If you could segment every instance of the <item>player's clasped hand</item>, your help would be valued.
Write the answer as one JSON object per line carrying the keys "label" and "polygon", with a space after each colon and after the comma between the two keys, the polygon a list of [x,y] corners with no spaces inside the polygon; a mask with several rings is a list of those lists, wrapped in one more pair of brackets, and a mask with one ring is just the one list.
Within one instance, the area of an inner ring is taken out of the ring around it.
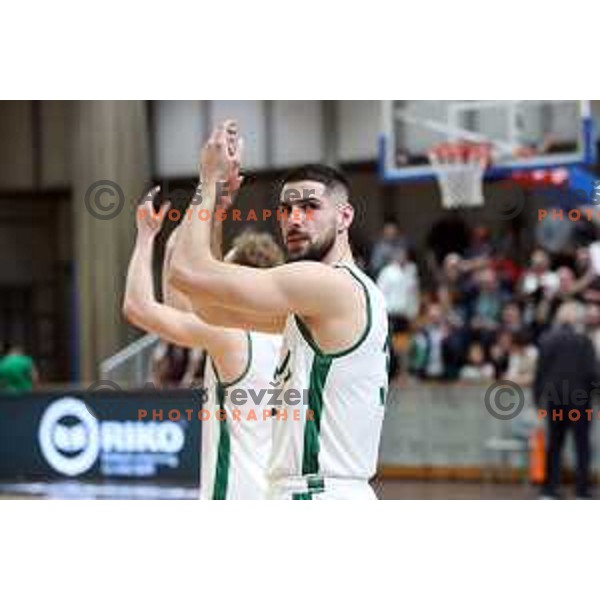
{"label": "player's clasped hand", "polygon": [[220,185],[219,201],[223,208],[229,208],[232,202],[233,195],[240,187],[243,181],[240,171],[241,160],[243,149],[243,141],[239,136],[236,121],[228,120],[217,127],[202,149],[199,168],[202,185],[216,186],[221,182],[225,182],[225,185]]}

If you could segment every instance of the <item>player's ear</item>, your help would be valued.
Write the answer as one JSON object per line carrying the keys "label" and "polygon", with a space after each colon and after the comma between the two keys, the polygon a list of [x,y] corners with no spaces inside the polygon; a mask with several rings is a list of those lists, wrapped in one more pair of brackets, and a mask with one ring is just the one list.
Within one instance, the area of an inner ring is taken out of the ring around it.
{"label": "player's ear", "polygon": [[352,206],[348,203],[344,203],[339,205],[338,206],[337,216],[338,222],[338,233],[342,233],[349,230],[354,218],[354,210]]}

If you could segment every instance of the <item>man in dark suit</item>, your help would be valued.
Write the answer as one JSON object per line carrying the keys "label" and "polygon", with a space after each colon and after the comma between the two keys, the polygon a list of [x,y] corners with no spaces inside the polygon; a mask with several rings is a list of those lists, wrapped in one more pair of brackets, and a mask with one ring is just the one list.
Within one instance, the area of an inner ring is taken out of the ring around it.
{"label": "man in dark suit", "polygon": [[558,310],[554,327],[541,337],[540,350],[533,390],[536,404],[547,411],[547,458],[546,481],[542,497],[559,498],[561,463],[561,453],[567,432],[570,428],[574,433],[576,453],[576,494],[578,498],[590,498],[589,479],[590,457],[590,435],[592,419],[596,416],[592,414],[592,397],[598,373],[595,350],[590,338],[576,330],[579,314],[579,305],[574,302],[565,302]]}

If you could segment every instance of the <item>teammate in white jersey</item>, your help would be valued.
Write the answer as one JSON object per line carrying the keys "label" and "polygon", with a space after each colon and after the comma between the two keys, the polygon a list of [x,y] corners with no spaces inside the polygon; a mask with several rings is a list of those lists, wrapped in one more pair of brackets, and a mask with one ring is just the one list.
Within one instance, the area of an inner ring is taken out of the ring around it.
{"label": "teammate in white jersey", "polygon": [[[175,233],[167,245],[163,270],[163,304],[155,299],[152,276],[152,255],[154,240],[167,213],[168,205],[156,214],[151,203],[158,192],[156,187],[147,198],[145,209],[138,213],[138,235],[129,268],[124,304],[125,315],[133,324],[179,346],[205,348],[208,354],[204,385],[208,396],[202,407],[205,418],[202,424],[201,476],[201,498],[206,499],[261,499],[265,497],[267,484],[265,472],[271,447],[271,420],[264,415],[269,397],[263,393],[270,385],[281,343],[281,336],[211,326],[193,313],[187,298],[169,287],[167,279]],[[237,237],[226,260],[261,267],[272,266],[282,261],[281,252],[271,237],[266,234],[247,233]],[[245,393],[246,401],[233,404],[226,399],[235,391]],[[255,402],[247,395],[253,391],[260,402]]]}
{"label": "teammate in white jersey", "polygon": [[[222,326],[243,326],[256,330],[284,333],[283,349],[276,375],[283,402],[274,418],[274,445],[269,469],[270,497],[297,499],[356,498],[376,498],[367,481],[375,474],[387,385],[387,317],[382,295],[376,287],[354,264],[348,233],[354,215],[345,178],[336,170],[317,165],[299,169],[285,177],[280,196],[280,207],[286,215],[280,221],[289,264],[262,270],[221,263],[213,256],[210,246],[210,221],[194,218],[184,224],[174,249],[172,272],[173,284],[188,295],[196,313]],[[213,214],[219,181],[225,180],[232,159],[225,134],[231,123],[225,123],[214,132],[203,150],[201,165],[203,188],[202,208]],[[221,304],[219,314],[205,315],[202,306],[209,300]]]}

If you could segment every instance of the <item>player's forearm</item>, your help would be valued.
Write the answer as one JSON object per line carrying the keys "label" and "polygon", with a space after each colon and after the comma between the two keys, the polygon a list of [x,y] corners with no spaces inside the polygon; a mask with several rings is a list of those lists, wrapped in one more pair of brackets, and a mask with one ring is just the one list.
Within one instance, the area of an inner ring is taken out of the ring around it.
{"label": "player's forearm", "polygon": [[202,183],[200,202],[200,189],[196,194],[189,207],[190,215],[182,222],[173,253],[173,267],[184,265],[193,270],[202,268],[204,262],[212,257],[211,246],[211,231],[213,223],[213,217],[216,201],[216,184],[211,182]]}
{"label": "player's forearm", "polygon": [[144,311],[149,305],[156,302],[152,274],[152,263],[154,236],[138,235],[128,270],[123,308],[124,313],[128,320],[138,322],[143,317]]}
{"label": "player's forearm", "polygon": [[155,333],[168,342],[187,347],[194,345],[195,339],[191,339],[191,327],[186,327],[182,320],[182,316],[186,313],[161,303],[156,300],[152,272],[152,265],[154,237],[144,234],[138,234],[128,271],[123,309],[124,314],[130,323],[149,333]]}
{"label": "player's forearm", "polygon": [[191,322],[186,321],[186,312],[161,303],[156,299],[152,271],[152,265],[154,237],[138,234],[128,273],[123,308],[124,314],[130,323],[143,330],[157,335],[167,342],[186,347],[193,347],[197,343],[202,323],[190,314]]}
{"label": "player's forearm", "polygon": [[210,245],[211,253],[214,258],[219,261],[223,259],[222,238],[223,222],[220,218],[216,218],[211,219],[212,223],[211,230],[211,238]]}
{"label": "player's forearm", "polygon": [[[173,232],[167,243],[163,262],[162,285],[163,302],[178,309],[190,311],[192,310],[189,298],[180,289],[176,289],[172,283],[171,275],[172,275],[173,254],[177,238],[182,230],[183,225]],[[211,237],[211,254],[217,260],[222,260],[223,256],[222,243],[222,220],[216,218],[212,220]]]}
{"label": "player's forearm", "polygon": [[216,201],[216,184],[203,184],[202,195],[202,203],[193,205],[191,217],[183,223],[174,248],[169,277],[169,284],[175,288],[187,294],[195,305],[201,302],[218,302],[218,299],[208,297],[211,291],[210,285],[203,285],[208,280],[206,276],[221,264],[213,254],[212,246],[220,244],[221,230],[222,224],[214,222],[214,213]]}
{"label": "player's forearm", "polygon": [[212,328],[190,312],[180,310],[159,302],[153,298],[145,296],[127,300],[124,306],[124,312],[130,323],[147,332],[158,335],[162,340],[178,346],[190,348],[198,346],[208,347],[214,335]]}

